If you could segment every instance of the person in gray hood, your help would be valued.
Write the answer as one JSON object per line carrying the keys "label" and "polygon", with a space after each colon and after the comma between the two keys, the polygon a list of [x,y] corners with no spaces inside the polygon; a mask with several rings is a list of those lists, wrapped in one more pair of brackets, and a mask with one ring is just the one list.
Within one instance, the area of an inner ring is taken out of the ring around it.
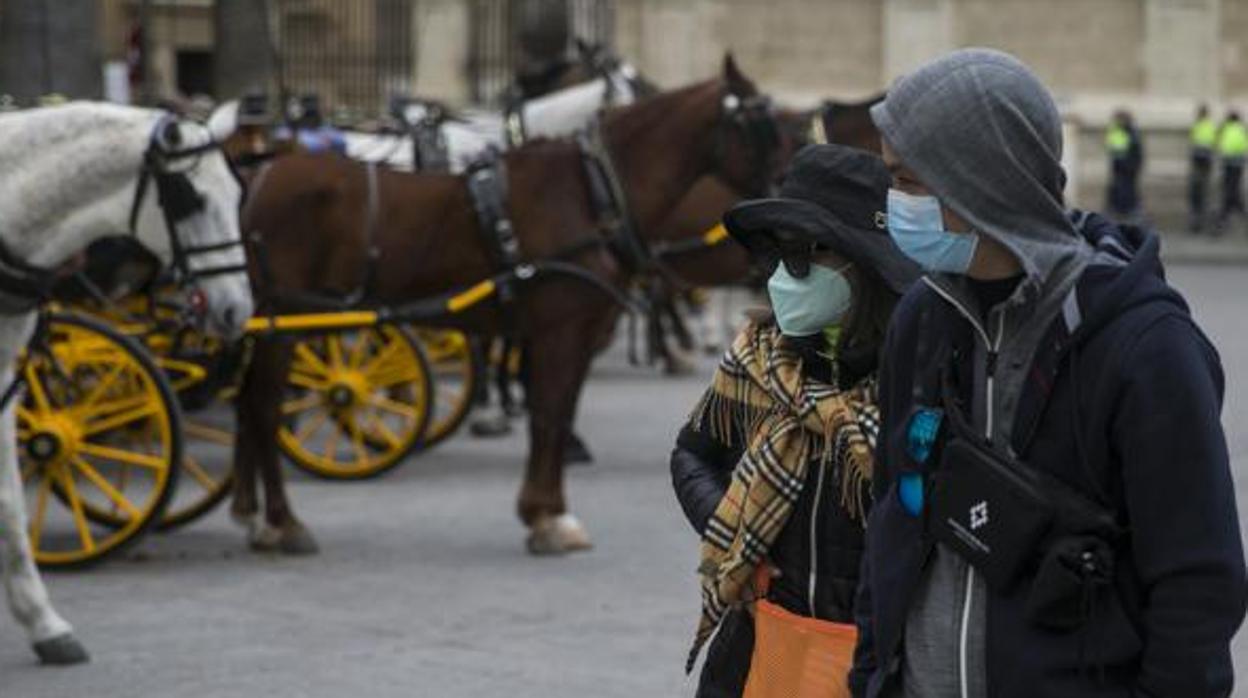
{"label": "person in gray hood", "polygon": [[967,48],[940,58],[901,78],[872,112],[894,180],[888,203],[888,229],[900,248],[929,273],[902,298],[893,317],[880,366],[881,433],[857,612],[860,640],[850,683],[855,696],[921,698],[1136,696],[1227,696],[1234,685],[1228,645],[1245,612],[1245,568],[1225,439],[1219,420],[1224,378],[1216,351],[1195,324],[1182,297],[1165,283],[1155,237],[1145,231],[1065,208],[1060,116],[1050,94],[1024,63],[999,51]]}

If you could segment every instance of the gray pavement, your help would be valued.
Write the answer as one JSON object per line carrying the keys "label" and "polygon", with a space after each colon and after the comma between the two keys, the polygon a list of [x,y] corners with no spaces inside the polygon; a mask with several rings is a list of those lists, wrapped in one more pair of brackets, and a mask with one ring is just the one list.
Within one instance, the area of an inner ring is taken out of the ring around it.
{"label": "gray pavement", "polygon": [[[187,530],[148,539],[131,558],[82,573],[47,575],[53,598],[94,654],[90,665],[65,669],[38,668],[13,620],[0,613],[0,698],[287,696],[614,697],[691,695],[681,667],[697,615],[698,600],[693,575],[697,544],[670,494],[666,458],[676,429],[703,386],[714,361],[707,359],[699,376],[673,380],[627,366],[619,350],[600,360],[582,404],[581,428],[599,463],[569,471],[569,500],[595,536],[595,551],[562,559],[533,559],[522,552],[522,531],[512,513],[524,446],[520,436],[492,442],[458,438],[379,481],[331,485],[292,474],[295,508],[318,536],[324,552],[317,558],[293,559],[251,555],[243,550],[241,535],[220,511]],[[1248,509],[1248,267],[1173,267],[1172,278],[1186,293],[1220,350],[1227,368],[1228,394],[1225,415],[1242,509]],[[1236,644],[1238,664],[1248,670],[1247,637]]]}

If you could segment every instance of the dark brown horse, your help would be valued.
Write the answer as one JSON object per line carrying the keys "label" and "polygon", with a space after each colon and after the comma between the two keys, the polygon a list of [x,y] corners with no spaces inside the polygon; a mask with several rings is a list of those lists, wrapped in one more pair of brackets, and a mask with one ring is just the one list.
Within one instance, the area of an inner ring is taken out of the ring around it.
{"label": "dark brown horse", "polygon": [[[258,176],[244,212],[243,228],[253,242],[251,266],[261,312],[286,309],[280,299],[291,292],[313,291],[346,294],[360,287],[372,245],[380,252],[367,301],[378,305],[395,304],[467,287],[497,272],[479,228],[464,177],[376,171],[378,222],[370,233],[364,223],[368,206],[368,168],[344,158],[295,154],[277,160]],[[526,284],[511,308],[484,302],[445,319],[445,324],[473,332],[494,333],[515,327],[524,339],[529,362],[530,451],[518,503],[518,515],[529,528],[528,548],[534,553],[559,553],[589,547],[589,536],[566,508],[563,483],[563,451],[595,343],[614,314],[612,297],[578,280],[550,278]],[[759,137],[760,128],[775,125],[769,112],[757,108],[756,90],[728,58],[720,79],[660,95],[606,115],[602,125],[603,140],[614,161],[638,231],[652,231],[700,177],[715,174],[740,191],[759,194],[775,172],[774,141]],[[542,261],[578,249],[568,260],[617,288],[625,289],[631,271],[602,241],[577,144],[552,141],[531,144],[504,155],[509,185],[508,212],[524,259]],[[234,516],[253,527],[252,545],[292,552],[315,551],[313,539],[295,517],[284,492],[275,437],[280,422],[279,398],[289,362],[290,344],[280,336],[258,336],[239,397]],[[256,474],[263,478],[266,504],[263,524],[257,522]]]}
{"label": "dark brown horse", "polygon": [[[732,186],[716,176],[707,176],[698,180],[669,216],[657,226],[654,239],[674,243],[662,259],[677,279],[664,285],[652,300],[650,323],[661,329],[671,327],[679,336],[681,328],[672,326],[682,322],[674,303],[675,294],[685,287],[715,287],[739,284],[745,281],[750,271],[750,263],[744,249],[727,238],[717,244],[698,247],[678,243],[709,230],[718,224],[723,212],[745,197]],[[793,144],[793,151],[808,143],[835,143],[880,153],[879,134],[870,118],[869,109],[884,98],[883,94],[858,102],[841,102],[827,100],[814,110],[799,112],[781,111],[776,117],[785,140]],[[675,367],[674,358],[665,333],[661,330],[652,339],[651,349],[671,373]]]}

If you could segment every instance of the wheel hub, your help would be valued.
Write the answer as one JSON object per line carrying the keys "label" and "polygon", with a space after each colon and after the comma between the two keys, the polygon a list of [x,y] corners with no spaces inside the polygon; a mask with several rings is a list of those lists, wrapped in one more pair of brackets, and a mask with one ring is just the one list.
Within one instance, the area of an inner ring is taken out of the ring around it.
{"label": "wheel hub", "polygon": [[29,457],[39,463],[50,464],[61,462],[74,452],[79,438],[77,425],[70,419],[62,415],[50,415],[38,420],[32,426],[31,435],[26,442],[26,451]]}
{"label": "wheel hub", "polygon": [[344,371],[330,382],[325,392],[326,403],[333,409],[339,411],[348,410],[361,404],[365,401],[368,394],[368,385],[363,375],[355,371]]}

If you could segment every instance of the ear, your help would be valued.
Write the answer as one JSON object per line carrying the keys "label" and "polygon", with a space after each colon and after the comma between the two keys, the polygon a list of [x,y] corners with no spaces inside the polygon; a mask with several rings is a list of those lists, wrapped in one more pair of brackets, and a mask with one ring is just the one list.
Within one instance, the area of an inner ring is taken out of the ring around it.
{"label": "ear", "polygon": [[753,84],[741,71],[738,66],[732,53],[728,51],[725,55],[723,66],[723,77],[728,87],[729,93],[739,96],[748,96],[754,93],[755,89]]}

